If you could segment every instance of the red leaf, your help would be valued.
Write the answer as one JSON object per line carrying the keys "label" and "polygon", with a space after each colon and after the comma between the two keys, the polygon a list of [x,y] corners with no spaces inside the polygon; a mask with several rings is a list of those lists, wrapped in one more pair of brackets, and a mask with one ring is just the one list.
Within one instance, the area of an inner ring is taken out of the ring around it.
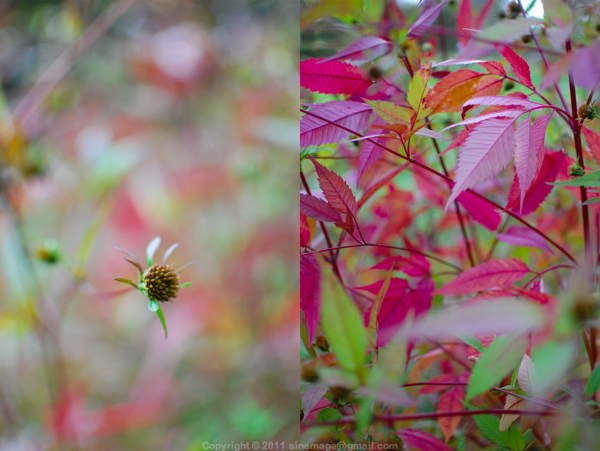
{"label": "red leaf", "polygon": [[310,195],[300,194],[300,209],[303,214],[317,221],[330,222],[342,222],[343,218],[337,210],[327,202]]}
{"label": "red leaf", "polygon": [[344,62],[336,61],[323,62],[323,59],[310,59],[300,62],[300,85],[312,91],[327,94],[346,94],[350,95],[363,93],[372,83],[370,77],[360,68]]}
{"label": "red leaf", "polygon": [[587,144],[594,159],[596,163],[600,165],[600,135],[599,135],[593,131],[586,127],[582,127],[582,131],[585,138]]}
{"label": "red leaf", "polygon": [[321,64],[330,61],[342,59],[362,61],[366,60],[370,60],[387,53],[391,50],[392,46],[391,42],[382,38],[373,36],[367,36],[359,39],[338,53],[332,56],[322,60]]}
{"label": "red leaf", "polygon": [[441,11],[443,7],[448,0],[444,0],[444,1],[437,5],[422,12],[420,15],[410,28],[407,34],[409,38],[416,38],[422,36],[429,28],[437,18]]}
{"label": "red leaf", "polygon": [[545,250],[554,254],[554,253],[550,248],[547,243],[540,235],[528,228],[517,226],[512,226],[504,233],[498,234],[497,239],[516,246],[521,246],[534,247]]}
{"label": "red leaf", "polygon": [[504,76],[506,75],[506,70],[505,72],[504,68],[500,62],[494,61],[486,61],[484,62],[478,63],[481,67],[485,68],[490,74],[494,74]]}
{"label": "red leaf", "polygon": [[[535,211],[546,198],[554,186],[547,184],[554,182],[563,164],[565,155],[562,151],[554,152],[546,151],[542,166],[537,177],[525,194],[521,214],[527,214]],[[506,208],[508,210],[516,211],[520,208],[518,203],[520,190],[518,177],[516,175],[510,188],[509,199]]]}
{"label": "red leaf", "polygon": [[498,50],[507,61],[509,63],[518,79],[526,86],[532,88],[534,87],[531,80],[530,69],[526,61],[522,58],[513,50],[510,47],[506,46],[495,45],[496,50]]}
{"label": "red leaf", "polygon": [[[371,114],[371,107],[365,103],[348,101],[333,101],[322,104],[314,105],[309,111],[325,119],[355,131],[360,132],[367,126],[369,118]],[[317,145],[332,143],[349,137],[351,133],[325,121],[306,114],[300,119],[300,141],[301,147],[307,147],[311,145]]]}
{"label": "red leaf", "polygon": [[[388,290],[384,299],[388,299],[403,296],[406,290],[409,286],[407,281],[404,279],[392,278]],[[377,295],[383,284],[385,280],[381,280],[370,285],[358,287],[355,287],[355,289],[365,291]]]}
{"label": "red leaf", "polygon": [[490,203],[484,201],[468,191],[463,191],[456,199],[465,209],[470,214],[473,219],[491,231],[495,231],[498,227],[501,221],[501,216]]}
{"label": "red leaf", "polygon": [[459,152],[455,181],[451,194],[446,204],[445,210],[456,199],[461,192],[499,173],[508,163],[513,155],[515,145],[514,124],[515,119],[505,120],[493,118],[476,126]]}
{"label": "red leaf", "polygon": [[[426,385],[418,390],[417,394],[430,394],[439,392],[448,389],[449,385],[448,386],[444,385]],[[434,377],[428,382],[437,383],[453,383],[457,381],[456,376],[450,373],[445,373]]]}
{"label": "red leaf", "polygon": [[531,271],[529,269],[522,260],[515,258],[494,260],[480,264],[463,272],[449,283],[437,290],[434,294],[449,295],[458,295],[471,293],[485,290],[510,284],[521,279]]}
{"label": "red leaf", "polygon": [[309,338],[309,346],[312,344],[317,330],[321,313],[320,298],[320,283],[321,273],[319,264],[315,256],[311,254],[301,257],[300,266],[300,306],[306,320]]}
{"label": "red leaf", "polygon": [[382,261],[370,268],[371,269],[389,270],[394,263],[394,269],[403,272],[409,276],[414,277],[423,277],[430,274],[430,264],[424,257],[418,254],[414,254],[409,258],[398,256],[388,258]]}
{"label": "red leaf", "polygon": [[469,42],[470,38],[472,34],[469,30],[464,29],[474,29],[473,22],[472,8],[471,5],[470,0],[462,0],[461,4],[458,11],[456,22],[457,31],[468,34],[468,36],[459,36],[458,38],[459,42],[463,45]]}
{"label": "red leaf", "polygon": [[[463,410],[463,405],[462,401],[464,400],[465,394],[462,386],[456,386],[441,395],[438,402],[436,411],[439,412],[458,411]],[[446,442],[446,444],[459,424],[462,417],[460,416],[450,416],[448,417],[441,417],[437,419],[440,426]]]}
{"label": "red leaf", "polygon": [[435,437],[427,433],[421,431],[410,429],[406,429],[395,432],[403,440],[405,447],[416,449],[422,451],[452,451],[447,445]]}
{"label": "red leaf", "polygon": [[304,215],[301,211],[300,216],[300,238],[301,246],[303,247],[307,247],[310,241],[311,235],[310,227],[309,226],[306,215]]}
{"label": "red leaf", "polygon": [[466,140],[470,132],[469,128],[464,128],[459,134],[455,136],[453,141],[452,142],[444,151],[440,153],[440,156],[444,154],[453,149],[458,148],[462,146]]}
{"label": "red leaf", "polygon": [[318,177],[319,184],[325,196],[330,204],[341,213],[345,215],[348,211],[355,217],[357,213],[357,205],[356,200],[352,192],[344,180],[340,176],[324,167],[313,158],[309,157],[314,164]]}

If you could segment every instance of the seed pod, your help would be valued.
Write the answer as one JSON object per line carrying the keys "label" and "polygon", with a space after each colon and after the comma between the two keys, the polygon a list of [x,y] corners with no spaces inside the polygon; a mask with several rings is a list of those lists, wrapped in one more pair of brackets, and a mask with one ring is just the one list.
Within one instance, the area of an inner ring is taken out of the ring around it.
{"label": "seed pod", "polygon": [[590,120],[594,118],[595,116],[595,110],[587,104],[584,104],[579,107],[578,112],[579,117],[583,119],[587,119]]}
{"label": "seed pod", "polygon": [[144,278],[143,284],[149,298],[162,302],[166,302],[176,298],[179,287],[179,277],[175,270],[170,265],[160,264],[153,264],[148,270]]}

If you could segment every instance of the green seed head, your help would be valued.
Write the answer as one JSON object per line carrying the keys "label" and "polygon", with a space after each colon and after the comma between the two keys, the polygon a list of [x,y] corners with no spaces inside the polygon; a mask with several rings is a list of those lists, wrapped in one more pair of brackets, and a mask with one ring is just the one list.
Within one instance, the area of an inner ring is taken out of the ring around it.
{"label": "green seed head", "polygon": [[147,271],[143,280],[143,285],[149,298],[162,302],[166,302],[176,298],[179,287],[179,276],[170,265],[162,264],[153,264]]}

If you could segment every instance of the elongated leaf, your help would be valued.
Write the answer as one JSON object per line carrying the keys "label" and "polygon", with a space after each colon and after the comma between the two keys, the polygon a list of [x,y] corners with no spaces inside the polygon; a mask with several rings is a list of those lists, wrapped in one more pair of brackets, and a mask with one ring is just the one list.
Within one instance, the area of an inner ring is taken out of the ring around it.
{"label": "elongated leaf", "polygon": [[[385,299],[390,299],[399,297],[403,296],[406,290],[409,286],[407,281],[404,279],[396,278],[392,278],[388,289],[386,294]],[[377,295],[382,286],[385,281],[381,280],[375,283],[365,286],[355,287],[355,289],[368,292],[372,294]],[[367,322],[365,325],[369,324]]]}
{"label": "elongated leaf", "polygon": [[406,429],[395,432],[403,441],[406,449],[414,449],[422,451],[452,451],[447,445],[435,437],[427,433],[417,430],[409,429]]}
{"label": "elongated leaf", "polygon": [[494,118],[477,125],[469,135],[459,153],[455,181],[451,194],[446,204],[445,211],[461,192],[499,173],[508,163],[512,157],[515,148],[514,125],[514,120],[503,120]]}
{"label": "elongated leaf", "polygon": [[[565,154],[561,151],[554,152],[546,151],[543,163],[537,177],[525,194],[522,208],[520,211],[523,214],[531,213],[537,209],[550,193],[553,187],[552,183],[556,180],[565,158]],[[515,176],[509,192],[509,197],[506,210],[519,211],[519,206],[520,190],[518,176]]]}
{"label": "elongated leaf", "polygon": [[597,164],[600,164],[600,135],[599,135],[593,131],[586,127],[582,127],[581,130],[586,140],[587,146],[588,146],[593,157]]}
{"label": "elongated leaf", "polygon": [[467,33],[467,36],[459,36],[458,39],[460,44],[464,45],[470,40],[470,36],[471,32],[469,30],[474,28],[473,14],[470,0],[462,0],[458,11],[456,27],[459,32]]}
{"label": "elongated leaf", "polygon": [[432,65],[432,68],[437,67],[449,66],[454,65],[467,65],[472,64],[485,63],[486,61],[485,60],[473,59],[451,59],[449,60],[444,61]]}
{"label": "elongated leaf", "polygon": [[387,258],[370,268],[370,269],[389,270],[393,266],[395,270],[401,271],[412,277],[424,277],[430,275],[430,265],[426,258],[418,254],[413,254],[409,258],[398,256]]}
{"label": "elongated leaf", "polygon": [[447,384],[449,385],[425,385],[420,388],[417,392],[417,394],[428,394],[437,393],[446,390],[453,385],[450,385],[457,381],[457,377],[451,373],[444,373],[434,377],[430,380],[428,382],[434,383]]}
{"label": "elongated leaf", "polygon": [[339,212],[327,202],[310,195],[300,194],[300,209],[303,214],[317,221],[330,222],[342,222],[343,218]]}
{"label": "elongated leaf", "polygon": [[[371,107],[364,103],[348,101],[335,101],[317,105],[309,111],[325,119],[355,131],[360,132],[367,126],[371,111]],[[311,145],[319,145],[331,143],[347,138],[351,133],[327,122],[306,114],[301,118],[300,125],[300,141],[301,147],[307,147]]]}
{"label": "elongated leaf", "polygon": [[553,185],[562,186],[581,186],[591,188],[600,188],[600,170],[597,170],[572,179],[567,181],[553,183]]}
{"label": "elongated leaf", "polygon": [[427,85],[430,79],[430,75],[429,71],[421,70],[415,73],[409,84],[407,96],[407,100],[410,106],[415,110],[417,119],[423,118],[432,112],[423,105],[423,100],[426,96],[429,89]]}
{"label": "elongated leaf", "polygon": [[349,94],[347,95],[359,94],[368,89],[372,82],[368,75],[360,68],[344,62],[336,61],[323,62],[323,59],[310,59],[300,62],[300,85],[314,92],[319,92],[325,94]]}
{"label": "elongated leaf", "polygon": [[368,100],[366,100],[366,103],[371,106],[374,112],[382,119],[389,124],[411,124],[411,119],[415,111],[407,107],[396,105],[391,102]]}
{"label": "elongated leaf", "polygon": [[527,340],[523,339],[514,339],[508,336],[502,336],[496,338],[481,354],[481,356],[473,368],[467,389],[466,400],[468,401],[477,396],[486,392],[499,382],[518,365],[527,346]]}
{"label": "elongated leaf", "polygon": [[514,19],[509,19],[497,22],[493,25],[483,30],[477,36],[486,39],[499,41],[510,42],[519,37],[533,26],[538,25],[543,23],[543,20],[536,18],[526,18],[521,17]]}
{"label": "elongated leaf", "polygon": [[421,129],[414,131],[414,135],[424,136],[427,137],[443,141],[448,141],[450,140],[439,133],[434,131],[427,128],[421,128]]}
{"label": "elongated leaf", "polygon": [[554,253],[550,248],[545,240],[541,236],[530,229],[525,227],[516,226],[512,226],[504,233],[498,234],[497,239],[515,246],[535,247],[549,252]]}
{"label": "elongated leaf", "polygon": [[474,418],[477,424],[485,436],[501,447],[517,451],[524,449],[524,440],[521,436],[520,432],[515,428],[511,428],[510,431],[499,431],[499,426],[500,422],[498,418],[491,415],[474,415]]}
{"label": "elongated leaf", "polygon": [[[369,141],[362,141],[359,158],[359,162],[357,180],[357,187],[358,187],[363,174],[372,165],[380,158],[383,152],[383,148]],[[378,138],[372,138],[373,142],[383,145],[387,143],[387,138],[380,137]],[[373,123],[373,125],[382,125],[385,121],[377,119]],[[386,131],[379,131],[379,135],[385,135]],[[367,133],[371,134],[372,129]]]}
{"label": "elongated leaf", "polygon": [[300,307],[306,320],[308,336],[308,348],[312,345],[318,326],[321,314],[321,272],[319,264],[315,256],[311,253],[310,255],[302,256],[300,260]]}
{"label": "elongated leaf", "polygon": [[532,382],[535,378],[535,365],[529,355],[525,354],[521,362],[518,373],[517,379],[521,388],[526,392],[530,393],[533,391],[532,386]]}
{"label": "elongated leaf", "polygon": [[157,236],[149,243],[146,249],[147,263],[148,267],[150,267],[151,266],[154,254],[159,246],[161,241],[161,238]]}
{"label": "elongated leaf", "polygon": [[314,385],[310,386],[302,396],[302,408],[306,419],[313,409],[328,391],[329,387],[325,385]]}
{"label": "elongated leaf", "polygon": [[179,243],[175,243],[166,250],[164,256],[163,254],[162,264],[166,264],[165,263],[175,249],[179,247]]}
{"label": "elongated leaf", "polygon": [[356,375],[362,384],[366,379],[366,372],[364,362],[367,346],[366,331],[362,325],[358,311],[345,293],[330,280],[325,286],[327,290],[324,297],[322,325],[330,344],[343,369]]}
{"label": "elongated leaf", "polygon": [[436,84],[428,95],[426,100],[432,109],[433,113],[442,112],[459,112],[464,102],[476,95],[478,83],[485,74],[478,72],[464,69],[451,73]]}
{"label": "elongated leaf", "polygon": [[[504,406],[504,410],[519,410],[523,408],[524,400],[513,395],[507,395]],[[519,414],[502,414],[499,425],[499,431],[507,431],[512,423],[519,417]]]}
{"label": "elongated leaf", "polygon": [[130,280],[125,278],[114,278],[114,280],[119,282],[122,283],[130,285],[137,289],[138,288],[137,284]]}
{"label": "elongated leaf", "polygon": [[329,203],[337,210],[345,216],[348,210],[352,215],[356,216],[358,210],[356,200],[352,192],[344,180],[340,176],[326,168],[313,158],[309,157],[313,163],[317,173],[320,186]]}
{"label": "elongated leaf", "polygon": [[435,21],[442,10],[443,6],[446,4],[447,0],[444,0],[443,2],[422,12],[417,19],[413,24],[408,31],[407,36],[413,38],[417,38],[423,35]]}
{"label": "elongated leaf", "polygon": [[[475,124],[494,118],[514,118],[515,120],[526,112],[525,110],[517,109],[506,109],[506,110],[491,112],[492,113],[483,114],[467,119],[451,125],[441,130],[441,133],[452,128],[462,125],[468,125]],[[471,130],[467,130],[467,137],[468,135]],[[465,139],[466,142],[466,136]]]}
{"label": "elongated leaf", "polygon": [[496,45],[495,47],[502,55],[512,67],[513,71],[521,83],[528,87],[533,88],[533,85],[531,79],[530,70],[529,66],[526,61],[517,54],[514,50],[507,46]]}
{"label": "elongated leaf", "polygon": [[600,387],[600,365],[597,364],[589,377],[585,387],[585,391],[586,395],[590,396],[596,393]]}
{"label": "elongated leaf", "polygon": [[477,291],[481,291],[510,284],[525,277],[530,271],[522,260],[515,258],[509,259],[500,259],[482,263],[463,272],[449,283],[436,290],[435,294],[450,295],[456,295],[472,293]]}
{"label": "elongated leaf", "polygon": [[[436,411],[441,412],[459,411],[463,409],[463,402],[465,394],[462,386],[455,386],[440,396],[437,406]],[[438,418],[438,422],[447,444],[453,433],[458,426],[462,417],[460,416],[450,416],[448,417],[442,417]]]}
{"label": "elongated leaf", "polygon": [[161,322],[162,325],[165,333],[165,339],[166,339],[168,334],[167,329],[166,321],[164,317],[164,315],[159,305],[156,311],[158,317]]}
{"label": "elongated leaf", "polygon": [[373,59],[389,52],[392,48],[392,43],[389,41],[379,37],[373,36],[369,36],[358,39],[338,53],[332,56],[320,61],[319,65],[329,61],[344,59],[347,60],[361,61]]}
{"label": "elongated leaf", "polygon": [[491,231],[495,231],[501,223],[501,215],[496,211],[492,205],[467,191],[463,191],[456,199],[467,211],[473,219]]}
{"label": "elongated leaf", "polygon": [[393,264],[389,269],[385,279],[372,305],[369,317],[368,327],[369,331],[377,332],[378,326],[378,322],[377,318],[383,301],[387,293],[389,287],[393,272]]}
{"label": "elongated leaf", "polygon": [[465,102],[463,106],[463,115],[466,108],[470,106],[482,105],[493,106],[516,106],[525,108],[527,110],[546,108],[553,108],[546,105],[511,96],[484,96],[473,98]]}
{"label": "elongated leaf", "polygon": [[494,61],[487,61],[479,63],[479,65],[487,70],[490,74],[494,74],[498,75],[505,76],[507,75],[502,64],[500,62]]}

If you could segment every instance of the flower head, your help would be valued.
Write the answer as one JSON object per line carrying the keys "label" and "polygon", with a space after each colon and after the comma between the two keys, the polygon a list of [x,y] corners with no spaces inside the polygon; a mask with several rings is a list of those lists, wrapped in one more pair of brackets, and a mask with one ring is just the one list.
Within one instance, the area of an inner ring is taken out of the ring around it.
{"label": "flower head", "polygon": [[155,237],[149,244],[146,249],[147,267],[144,271],[141,265],[137,258],[128,252],[118,248],[117,249],[131,257],[131,260],[127,258],[124,259],[138,269],[139,275],[139,282],[137,283],[125,278],[114,278],[116,281],[133,286],[150,299],[149,310],[157,312],[165,330],[165,337],[167,334],[166,324],[162,312],[157,302],[168,302],[177,297],[178,292],[181,287],[189,286],[191,282],[180,284],[179,272],[182,268],[177,271],[170,265],[165,263],[173,251],[178,247],[177,243],[168,248],[163,257],[162,262],[153,264],[153,257],[160,243],[160,237]]}

